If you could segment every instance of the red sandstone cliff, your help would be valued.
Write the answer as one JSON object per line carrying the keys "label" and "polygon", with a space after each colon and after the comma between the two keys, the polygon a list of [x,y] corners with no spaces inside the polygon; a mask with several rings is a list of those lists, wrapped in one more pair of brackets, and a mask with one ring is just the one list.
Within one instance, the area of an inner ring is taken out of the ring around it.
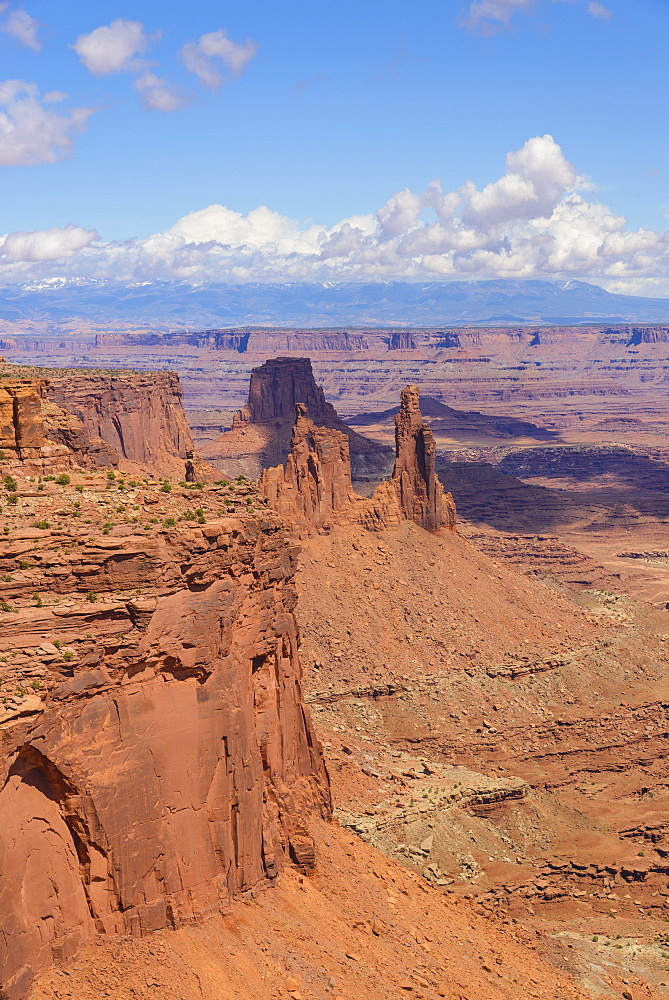
{"label": "red sandstone cliff", "polygon": [[[3,598],[0,668],[5,704],[0,709],[0,998],[22,999],[33,975],[57,959],[72,956],[83,942],[100,934],[144,934],[162,927],[176,927],[224,908],[237,893],[272,881],[289,857],[305,869],[314,865],[314,848],[306,827],[310,816],[330,814],[328,782],[301,693],[293,576],[294,556],[275,517],[264,513],[214,519],[201,526],[179,522],[175,528],[122,526],[99,533],[107,501],[106,478],[79,477],[85,491],[51,485],[60,506],[76,499],[98,526],[84,528],[71,516],[60,529],[22,528],[26,517],[18,513],[0,551]],[[30,485],[20,482],[21,504],[51,511],[50,492],[27,494]],[[144,499],[161,518],[178,501],[157,491]],[[197,500],[212,512],[221,501],[220,491],[199,493]]]}
{"label": "red sandstone cliff", "polygon": [[0,391],[0,447],[8,458],[30,463],[35,472],[42,472],[77,465],[88,468],[122,468],[126,471],[149,472],[189,479],[215,479],[219,473],[197,456],[186,419],[178,374],[167,372],[146,374],[135,372],[102,373],[92,370],[33,369],[27,366],[3,364]]}
{"label": "red sandstone cliff", "polygon": [[49,373],[48,398],[65,410],[79,418],[88,434],[105,442],[119,457],[163,474],[183,477],[187,454],[195,450],[183,407],[182,390],[178,375],[173,372],[101,372],[94,370],[68,371],[64,375],[52,369]]}
{"label": "red sandstone cliff", "polygon": [[342,422],[333,406],[326,401],[323,389],[315,383],[310,358],[280,357],[271,359],[251,372],[248,401],[234,416],[232,428],[201,449],[202,458],[231,474],[242,473],[258,479],[263,470],[286,461],[290,450],[296,406],[302,406],[305,414],[316,426],[330,428],[346,436],[353,462],[358,469],[377,469],[386,467],[388,450],[357,433]]}
{"label": "red sandstone cliff", "polygon": [[260,489],[274,509],[289,523],[303,531],[328,528],[338,521],[355,521],[372,530],[398,526],[403,520],[413,521],[429,531],[455,527],[456,513],[452,495],[446,494],[435,470],[435,444],[429,427],[423,420],[419,405],[419,389],[412,385],[402,390],[400,409],[396,417],[396,456],[393,478],[379,485],[371,498],[360,497],[353,491],[347,436],[337,430],[318,426],[307,417],[304,406],[298,406],[291,442],[291,449],[286,464],[265,470],[260,480]]}

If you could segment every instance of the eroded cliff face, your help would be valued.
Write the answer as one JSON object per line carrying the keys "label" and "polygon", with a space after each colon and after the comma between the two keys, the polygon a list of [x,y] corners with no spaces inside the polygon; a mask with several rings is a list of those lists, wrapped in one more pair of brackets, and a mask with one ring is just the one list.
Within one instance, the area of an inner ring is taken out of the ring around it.
{"label": "eroded cliff face", "polygon": [[401,406],[395,420],[396,459],[392,478],[399,489],[399,503],[406,518],[429,530],[436,530],[444,526],[453,527],[455,523],[455,508],[450,494],[446,495],[435,470],[435,442],[429,425],[423,421],[419,403],[419,386],[409,384],[401,391]]}
{"label": "eroded cliff face", "polygon": [[306,416],[306,408],[298,405],[287,464],[265,470],[260,480],[260,489],[271,505],[290,525],[303,531],[319,530],[346,521],[356,522],[372,530],[396,527],[406,520],[414,522],[427,530],[455,529],[456,513],[452,495],[445,493],[435,470],[435,444],[429,427],[423,420],[419,405],[418,386],[407,386],[401,393],[401,407],[396,417],[396,456],[393,478],[378,485],[371,498],[358,496],[353,490],[347,437],[337,430],[318,426]]}
{"label": "eroded cliff face", "polygon": [[178,927],[226,907],[239,892],[271,883],[289,858],[306,870],[315,864],[313,843],[307,829],[310,817],[330,815],[329,788],[321,754],[301,694],[293,576],[296,558],[275,515],[260,511],[218,517],[221,489],[199,492],[200,524],[165,517],[181,501],[156,491],[141,496],[157,516],[142,529],[130,520],[102,531],[108,497],[107,480],[90,474],[69,485],[29,494],[28,483],[18,482],[22,506],[32,505],[35,516],[52,509],[51,492],[76,512],[85,507],[87,524],[70,517],[59,529],[42,520],[30,529],[21,513],[8,515],[0,562],[3,571],[0,652],[3,704],[0,708],[0,998],[22,999],[33,976],[56,959],[72,956],[82,943],[100,934],[145,934],[162,927]]}
{"label": "eroded cliff face", "polygon": [[118,469],[139,474],[154,473],[193,481],[217,479],[218,472],[200,459],[195,449],[183,406],[181,385],[177,373],[101,372],[85,369],[73,370],[34,368],[3,362],[0,371],[0,447],[9,459],[17,459],[39,472],[49,472],[75,465],[97,469]]}
{"label": "eroded cliff face", "polygon": [[8,375],[0,382],[0,447],[12,457],[21,459],[30,458],[39,458],[46,443],[46,434],[41,409],[42,400],[46,397],[47,382],[43,379],[23,377],[19,374]]}
{"label": "eroded cliff face", "polygon": [[281,465],[264,471],[260,481],[261,492],[268,498],[272,507],[295,527],[320,529],[329,525],[351,507],[357,499],[352,487],[348,437],[340,431],[318,426],[306,416],[306,408],[298,403],[289,452],[285,468]]}
{"label": "eroded cliff face", "polygon": [[350,458],[357,470],[385,468],[388,459],[387,450],[354,431],[341,421],[334,407],[326,401],[323,388],[315,383],[310,358],[278,357],[269,360],[251,372],[248,401],[234,416],[232,428],[201,449],[201,456],[231,474],[243,473],[257,479],[265,469],[287,461],[290,450],[296,406],[302,406],[305,414],[315,425],[337,431],[347,439]]}
{"label": "eroded cliff face", "polygon": [[[25,374],[17,366],[5,366],[0,376],[0,447],[4,460],[17,461],[37,472],[44,472],[70,467],[75,454],[54,429],[58,427],[67,427],[73,441],[82,428],[73,426],[80,423],[47,400],[48,383],[46,379]],[[91,440],[87,438],[87,444],[93,447]]]}
{"label": "eroded cliff face", "polygon": [[63,409],[79,418],[88,434],[105,442],[119,457],[145,467],[150,467],[165,475],[183,476],[187,454],[195,450],[183,407],[182,390],[178,375],[173,372],[103,372],[92,370],[70,371],[64,374],[53,369],[49,374],[48,398]]}

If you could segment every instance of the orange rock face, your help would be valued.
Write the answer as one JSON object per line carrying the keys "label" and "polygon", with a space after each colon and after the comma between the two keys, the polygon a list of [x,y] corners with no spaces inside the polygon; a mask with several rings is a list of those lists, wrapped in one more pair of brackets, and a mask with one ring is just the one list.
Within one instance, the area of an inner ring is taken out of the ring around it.
{"label": "orange rock face", "polygon": [[19,458],[36,457],[46,442],[46,436],[41,411],[41,403],[46,393],[47,381],[40,379],[18,378],[5,379],[0,386],[0,448],[9,450]]}
{"label": "orange rock face", "polygon": [[446,495],[435,471],[435,444],[431,429],[423,420],[419,402],[419,388],[415,385],[408,385],[402,390],[400,410],[396,416],[395,425],[396,459],[392,478],[398,486],[400,505],[406,519],[411,520],[428,530],[435,530],[445,526],[455,527],[455,509],[451,495]]}
{"label": "orange rock face", "polygon": [[[36,528],[31,542],[18,543],[32,574],[43,574],[42,590],[68,595],[31,609],[17,588],[19,605],[3,616],[0,650],[9,664],[4,691],[19,684],[19,694],[0,709],[0,996],[5,1000],[23,998],[33,976],[99,933],[128,933],[139,936],[162,927],[177,927],[224,908],[236,894],[272,881],[288,858],[306,870],[316,863],[307,824],[313,815],[330,816],[329,786],[320,751],[301,694],[293,578],[295,557],[275,516],[261,513],[153,534],[88,539],[85,553],[46,545]],[[80,652],[64,654],[51,640],[58,634]],[[49,665],[32,688],[27,681],[39,660]]]}
{"label": "orange rock face", "polygon": [[281,466],[265,470],[261,478],[261,490],[276,510],[297,525],[319,528],[329,525],[342,513],[349,510],[356,498],[352,487],[348,437],[340,431],[319,426],[306,416],[306,407],[298,404],[291,442],[291,448],[285,467]]}
{"label": "orange rock face", "polygon": [[287,464],[264,470],[260,482],[260,489],[275,510],[287,521],[303,530],[326,528],[339,521],[354,521],[374,530],[399,526],[403,520],[410,520],[429,530],[455,527],[456,512],[452,496],[444,492],[434,468],[435,445],[429,426],[424,423],[418,403],[418,386],[408,386],[402,392],[402,404],[396,419],[396,460],[392,479],[379,485],[371,498],[359,497],[352,489],[348,438],[337,430],[318,426],[306,416],[305,407],[298,406]]}
{"label": "orange rock face", "polygon": [[257,479],[265,469],[287,461],[291,446],[296,406],[303,406],[303,414],[317,426],[335,431],[346,438],[350,455],[358,468],[385,468],[387,450],[349,428],[339,417],[334,407],[326,401],[323,388],[315,383],[310,358],[278,357],[269,360],[251,372],[248,401],[234,416],[232,428],[201,449],[202,458],[232,474],[242,473]]}
{"label": "orange rock face", "polygon": [[82,370],[59,375],[55,370],[50,373],[48,394],[51,401],[80,419],[86,432],[92,437],[106,443],[119,457],[168,475],[183,476],[187,454],[194,446],[183,408],[182,391],[178,375],[173,372],[105,372]]}

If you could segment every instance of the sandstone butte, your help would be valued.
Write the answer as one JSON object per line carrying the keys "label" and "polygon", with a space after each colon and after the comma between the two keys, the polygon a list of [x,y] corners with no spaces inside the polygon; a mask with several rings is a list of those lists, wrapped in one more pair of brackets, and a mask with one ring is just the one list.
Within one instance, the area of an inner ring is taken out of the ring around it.
{"label": "sandstone butte", "polygon": [[265,469],[287,460],[297,405],[304,407],[304,413],[316,426],[337,431],[346,437],[355,470],[360,472],[383,469],[388,459],[388,450],[349,428],[339,417],[333,406],[325,400],[324,390],[315,382],[310,358],[278,357],[269,360],[251,372],[247,404],[234,415],[232,427],[200,450],[201,457],[232,475],[241,473],[257,479]]}
{"label": "sandstone butte", "polygon": [[[163,450],[181,471],[193,473],[197,456],[181,455],[189,439],[164,432],[176,413],[97,386],[84,404],[60,396],[78,415],[49,399],[49,386],[6,371],[3,432],[6,504],[1,538],[0,739],[0,999],[23,1000],[40,972],[33,998],[148,997],[156,985],[173,1000],[299,997],[436,998],[476,1000],[578,1000],[592,995],[550,961],[520,928],[496,926],[332,824],[329,779],[302,693],[294,577],[297,553],[284,522],[253,484],[243,481],[156,483],[137,459]],[[454,509],[434,474],[433,443],[418,409],[416,387],[407,387],[397,419],[395,474],[376,500],[352,495],[345,435],[335,427],[322,429],[299,411],[286,471],[275,476],[276,500],[285,494],[311,531],[357,506],[373,511],[371,527],[406,523],[416,531],[453,528]],[[85,442],[93,434],[118,457],[105,472],[85,467],[86,448],[72,449],[49,430],[57,423]],[[154,444],[144,450],[127,430],[144,414],[153,421]],[[112,431],[101,409],[122,414]]]}
{"label": "sandstone butte", "polygon": [[429,531],[455,527],[456,513],[452,496],[445,493],[435,471],[435,444],[429,427],[423,420],[419,405],[419,388],[410,384],[402,390],[400,408],[395,421],[395,445],[396,455],[392,479],[377,486],[371,498],[357,496],[352,486],[348,436],[337,428],[320,427],[308,417],[306,406],[298,403],[287,464],[264,470],[260,480],[260,489],[272,505],[292,527],[324,529],[344,520],[358,523],[370,529],[397,527],[404,520],[412,521]]}

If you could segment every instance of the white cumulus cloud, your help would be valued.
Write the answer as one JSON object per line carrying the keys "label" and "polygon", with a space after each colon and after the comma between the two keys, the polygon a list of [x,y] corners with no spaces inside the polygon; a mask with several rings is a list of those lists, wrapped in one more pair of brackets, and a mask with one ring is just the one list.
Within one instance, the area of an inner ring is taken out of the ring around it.
{"label": "white cumulus cloud", "polygon": [[222,28],[217,31],[203,34],[197,42],[189,42],[181,49],[181,58],[186,68],[198,77],[203,86],[213,90],[218,89],[223,83],[240,76],[247,64],[256,54],[258,47],[257,43],[249,39],[242,43],[233,42]]}
{"label": "white cumulus cloud", "polygon": [[[16,39],[28,48],[38,51],[41,47],[37,34],[39,27],[39,21],[28,14],[25,10],[18,9],[16,10],[11,10],[3,26],[3,31]],[[7,6],[8,5],[4,5],[0,8],[0,12]]]}
{"label": "white cumulus cloud", "polygon": [[53,237],[53,245],[72,253],[59,259],[23,249],[24,245],[49,246],[45,234],[14,234],[16,242],[5,243],[0,252],[0,273],[6,282],[26,277],[77,276],[125,280],[179,279],[191,282],[397,280],[479,279],[513,277],[592,280],[620,291],[669,295],[669,234],[645,229],[630,230],[625,219],[595,199],[575,167],[550,135],[536,136],[506,156],[506,172],[479,188],[469,181],[446,193],[436,180],[420,193],[405,189],[394,194],[374,213],[346,218],[331,227],[314,224],[304,225],[262,205],[244,215],[218,203],[190,213],[162,232],[138,241],[99,243],[94,234],[74,227]]}
{"label": "white cumulus cloud", "polygon": [[99,27],[87,34],[80,35],[72,46],[79,56],[80,61],[93,75],[105,75],[138,69],[137,56],[142,56],[155,37],[148,35],[140,22],[118,18],[109,25]]}
{"label": "white cumulus cloud", "polygon": [[152,70],[147,70],[134,81],[133,86],[139,93],[142,105],[149,110],[167,113],[183,108],[188,102],[186,97],[179,89],[164,79],[159,77]]}
{"label": "white cumulus cloud", "polygon": [[38,231],[19,231],[6,235],[0,246],[0,260],[4,262],[34,262],[51,261],[72,256],[98,238],[97,232],[71,225],[61,228],[54,228]]}
{"label": "white cumulus cloud", "polygon": [[[460,22],[465,28],[484,35],[492,35],[510,26],[515,14],[529,13],[542,4],[545,0],[469,0],[461,13]],[[611,15],[611,11],[596,0],[588,0],[586,11],[595,18],[608,19]],[[550,2],[573,2],[573,0],[550,0]]]}
{"label": "white cumulus cloud", "polygon": [[68,112],[58,112],[45,105],[53,102],[53,93],[42,100],[35,84],[19,80],[6,80],[0,83],[0,166],[24,166],[57,161],[68,155],[71,150],[73,135],[84,130],[93,109],[87,108],[75,108]]}
{"label": "white cumulus cloud", "polygon": [[607,20],[611,18],[611,11],[596,0],[590,0],[587,6],[587,10],[590,15],[595,18]]}
{"label": "white cumulus cloud", "polygon": [[463,14],[461,23],[466,27],[472,30],[487,34],[508,26],[514,13],[527,11],[535,5],[535,0],[473,0]]}

